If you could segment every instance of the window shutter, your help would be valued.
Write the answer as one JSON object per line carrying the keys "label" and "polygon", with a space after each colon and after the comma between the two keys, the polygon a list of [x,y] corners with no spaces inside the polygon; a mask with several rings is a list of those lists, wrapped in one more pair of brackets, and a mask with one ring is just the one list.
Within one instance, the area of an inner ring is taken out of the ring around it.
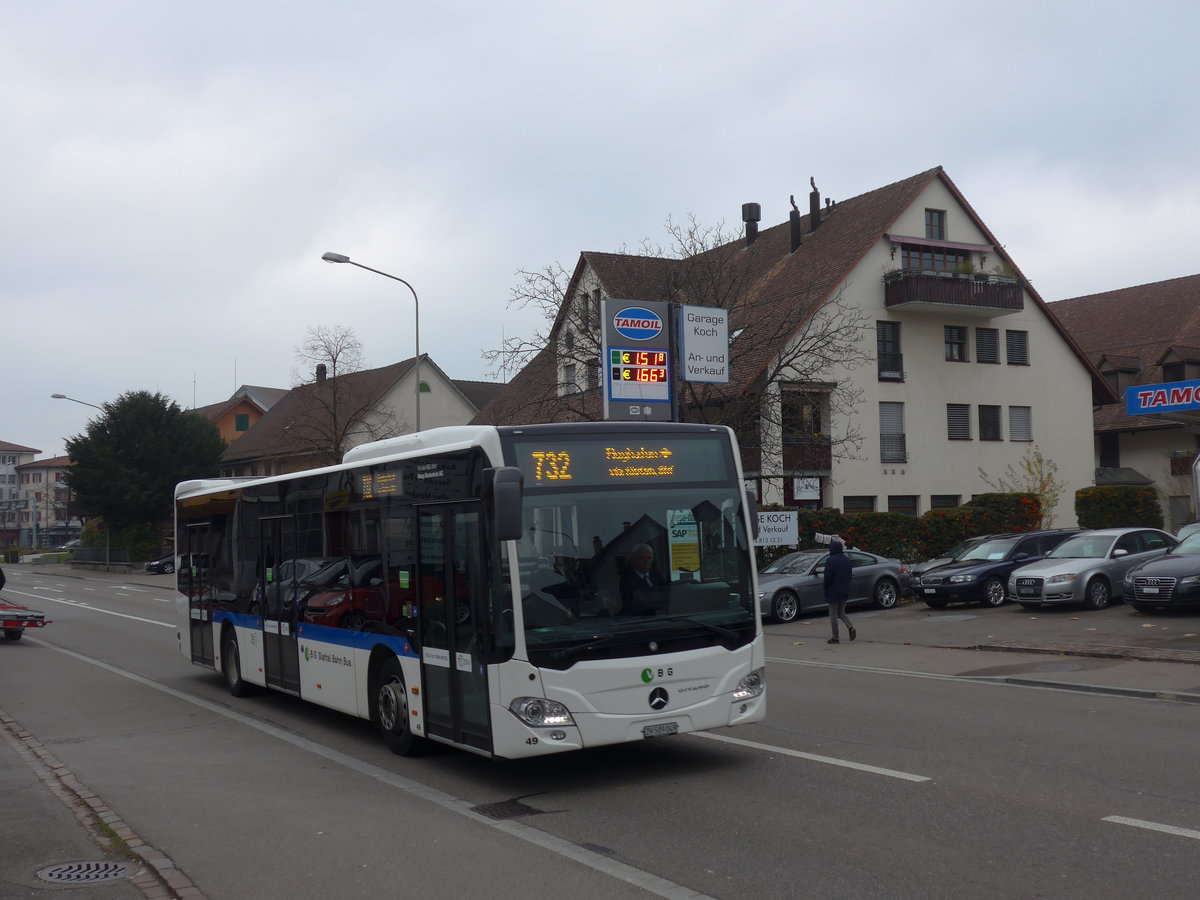
{"label": "window shutter", "polygon": [[947,404],[947,416],[948,438],[952,440],[970,440],[971,436],[970,421],[970,404]]}

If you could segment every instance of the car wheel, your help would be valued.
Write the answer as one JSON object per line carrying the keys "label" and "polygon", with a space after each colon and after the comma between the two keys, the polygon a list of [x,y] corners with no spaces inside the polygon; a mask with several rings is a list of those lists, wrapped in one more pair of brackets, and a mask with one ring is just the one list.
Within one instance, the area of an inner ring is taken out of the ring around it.
{"label": "car wheel", "polygon": [[393,658],[384,662],[378,677],[375,704],[375,717],[385,741],[392,752],[401,756],[412,756],[419,752],[423,742],[411,732],[410,713],[402,669],[398,661]]}
{"label": "car wheel", "polygon": [[366,623],[366,619],[363,613],[358,610],[352,610],[342,617],[340,624],[342,628],[354,631],[360,631],[364,630]]}
{"label": "car wheel", "polygon": [[924,601],[929,608],[936,609],[941,609],[947,607],[947,601],[939,599],[930,599],[926,598]]}
{"label": "car wheel", "polygon": [[899,598],[897,585],[889,579],[883,578],[876,585],[873,598],[874,605],[879,609],[890,609],[896,606]]}
{"label": "car wheel", "polygon": [[252,693],[252,686],[243,680],[240,665],[240,655],[236,633],[233,628],[228,628],[222,636],[221,669],[230,694],[235,697],[246,697]]}
{"label": "car wheel", "polygon": [[991,577],[986,580],[983,586],[983,603],[986,607],[995,608],[1003,605],[1007,599],[1006,589],[1002,580],[995,577]]}
{"label": "car wheel", "polygon": [[771,616],[774,621],[780,623],[792,622],[797,617],[799,610],[799,603],[797,595],[790,591],[782,590],[773,597]]}
{"label": "car wheel", "polygon": [[14,642],[20,640],[24,629],[18,628],[16,629],[4,629],[4,641]]}
{"label": "car wheel", "polygon": [[1093,611],[1104,609],[1109,605],[1111,598],[1109,584],[1102,578],[1097,577],[1090,581],[1085,589],[1084,608]]}
{"label": "car wheel", "polygon": [[173,562],[167,562],[162,568],[162,573],[169,574],[173,574],[175,571],[175,566]]}
{"label": "car wheel", "polygon": [[1020,605],[1023,608],[1027,610],[1035,610],[1041,608],[1042,604],[1038,603],[1026,602],[1021,602]]}

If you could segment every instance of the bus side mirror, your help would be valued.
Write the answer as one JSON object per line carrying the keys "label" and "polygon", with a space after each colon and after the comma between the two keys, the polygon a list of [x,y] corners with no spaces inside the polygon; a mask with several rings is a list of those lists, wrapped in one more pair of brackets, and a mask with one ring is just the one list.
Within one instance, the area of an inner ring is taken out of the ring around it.
{"label": "bus side mirror", "polygon": [[749,517],[751,526],[753,539],[756,541],[759,535],[758,508],[755,494],[746,489],[745,494],[747,513]]}
{"label": "bus side mirror", "polygon": [[523,535],[522,521],[523,475],[518,467],[497,467],[484,471],[491,474],[491,513],[497,539],[504,541],[509,540],[519,540]]}

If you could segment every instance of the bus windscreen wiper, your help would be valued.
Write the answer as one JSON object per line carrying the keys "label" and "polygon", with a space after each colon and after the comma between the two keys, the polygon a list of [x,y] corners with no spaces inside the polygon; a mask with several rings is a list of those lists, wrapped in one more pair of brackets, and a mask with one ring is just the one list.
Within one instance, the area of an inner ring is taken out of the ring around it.
{"label": "bus windscreen wiper", "polygon": [[573,661],[595,649],[608,645],[615,640],[615,636],[611,634],[605,635],[594,635],[585,643],[574,646],[553,651],[550,656],[557,661]]}

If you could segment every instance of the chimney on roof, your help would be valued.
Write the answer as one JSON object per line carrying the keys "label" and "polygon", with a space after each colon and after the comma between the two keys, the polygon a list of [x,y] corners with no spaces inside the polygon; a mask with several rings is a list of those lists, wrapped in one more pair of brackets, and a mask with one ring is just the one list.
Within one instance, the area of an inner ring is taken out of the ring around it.
{"label": "chimney on roof", "polygon": [[742,206],[742,219],[745,224],[745,244],[748,248],[757,237],[758,231],[758,223],[761,218],[761,208],[759,203],[744,203]]}
{"label": "chimney on roof", "polygon": [[793,253],[800,247],[802,240],[801,215],[798,207],[796,203],[794,195],[790,195],[790,200],[792,208],[789,215],[790,231],[790,252]]}
{"label": "chimney on roof", "polygon": [[812,188],[810,195],[810,232],[814,231],[821,225],[821,211],[820,194],[815,184],[815,178],[810,176],[810,184]]}
{"label": "chimney on roof", "polygon": [[327,376],[327,368],[325,363],[319,363],[316,367],[316,383],[321,384],[325,383]]}

